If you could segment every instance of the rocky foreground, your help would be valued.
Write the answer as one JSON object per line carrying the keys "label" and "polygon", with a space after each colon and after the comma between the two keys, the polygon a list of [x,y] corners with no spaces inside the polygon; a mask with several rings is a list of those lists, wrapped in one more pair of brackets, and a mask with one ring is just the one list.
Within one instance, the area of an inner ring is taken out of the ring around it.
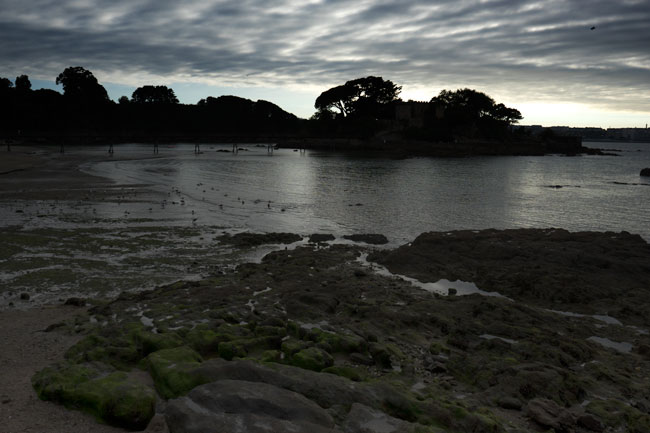
{"label": "rocky foreground", "polygon": [[[71,298],[68,303],[93,306],[72,322],[51,324],[47,331],[82,333],[86,337],[67,351],[65,361],[41,370],[31,379],[39,397],[92,413],[101,421],[132,430],[183,432],[497,432],[549,431],[562,432],[650,432],[650,246],[639,237],[624,233],[571,233],[561,230],[488,230],[479,232],[428,233],[395,250],[373,250],[366,244],[348,245],[320,243],[270,253],[258,264],[245,264],[198,282],[179,282],[147,292],[123,294],[109,303]],[[419,288],[402,278],[377,272],[378,266],[423,282],[444,279],[473,281],[483,290],[501,293],[502,297],[480,295],[446,296]],[[262,241],[294,242],[293,235],[244,235],[241,239],[225,238],[221,241],[245,249]]]}

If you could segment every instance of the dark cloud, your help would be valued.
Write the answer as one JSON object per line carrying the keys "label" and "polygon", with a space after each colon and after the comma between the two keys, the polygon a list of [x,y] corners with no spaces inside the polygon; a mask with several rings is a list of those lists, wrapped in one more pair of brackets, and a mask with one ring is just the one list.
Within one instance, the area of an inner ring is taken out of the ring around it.
{"label": "dark cloud", "polygon": [[142,0],[137,2],[109,0],[0,0],[0,59],[0,76],[13,76],[23,73],[52,79],[66,66],[81,64],[95,72],[101,79],[133,85],[164,76],[169,82],[200,81],[213,84],[324,87],[369,74],[381,75],[403,85],[431,90],[431,96],[443,88],[470,86],[513,100],[550,100],[583,102],[616,110],[623,109],[650,112],[650,0],[547,0],[543,1],[499,0],[447,0],[432,2],[425,0],[317,0],[241,1],[217,0]]}

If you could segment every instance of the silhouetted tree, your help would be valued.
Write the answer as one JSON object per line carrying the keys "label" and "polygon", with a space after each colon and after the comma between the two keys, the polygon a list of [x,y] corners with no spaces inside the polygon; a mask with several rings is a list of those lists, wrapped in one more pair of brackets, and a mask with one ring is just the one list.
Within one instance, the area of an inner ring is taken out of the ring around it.
{"label": "silhouetted tree", "polygon": [[429,113],[442,113],[442,116],[430,120],[429,127],[434,130],[437,136],[449,139],[455,136],[486,138],[500,138],[507,134],[508,127],[522,118],[521,113],[517,110],[495,102],[492,98],[485,94],[472,89],[464,88],[456,91],[444,90],[430,101],[432,108]]}
{"label": "silhouetted tree", "polygon": [[27,75],[21,75],[15,78],[15,86],[17,90],[23,91],[27,91],[31,90],[32,85]]}
{"label": "silhouetted tree", "polygon": [[375,118],[382,117],[382,109],[392,102],[399,100],[398,96],[401,90],[401,86],[397,86],[391,80],[385,80],[381,77],[370,76],[351,80],[342,85],[327,90],[319,95],[315,102],[315,108],[320,112],[328,111],[332,112],[332,109],[337,109],[342,117],[354,116],[359,117],[368,117]]}
{"label": "silhouetted tree", "polygon": [[493,107],[492,115],[495,119],[507,122],[509,124],[514,124],[523,118],[520,112],[516,109],[507,107],[504,104],[500,103]]}
{"label": "silhouetted tree", "polygon": [[56,84],[62,84],[65,96],[75,101],[93,103],[105,102],[109,101],[108,95],[104,87],[100,84],[91,72],[79,66],[67,68],[56,77]]}
{"label": "silhouetted tree", "polygon": [[9,89],[13,87],[13,83],[8,78],[0,77],[0,91]]}
{"label": "silhouetted tree", "polygon": [[132,102],[136,103],[159,104],[178,104],[178,100],[173,90],[165,86],[158,86],[146,85],[136,89],[132,95]]}
{"label": "silhouetted tree", "polygon": [[118,99],[118,103],[122,105],[128,104],[130,101],[128,97],[123,95]]}
{"label": "silhouetted tree", "polygon": [[339,114],[345,118],[353,110],[352,105],[355,95],[356,89],[346,84],[334,87],[323,92],[318,96],[315,102],[315,108],[320,112],[331,112],[333,108],[339,110]]}

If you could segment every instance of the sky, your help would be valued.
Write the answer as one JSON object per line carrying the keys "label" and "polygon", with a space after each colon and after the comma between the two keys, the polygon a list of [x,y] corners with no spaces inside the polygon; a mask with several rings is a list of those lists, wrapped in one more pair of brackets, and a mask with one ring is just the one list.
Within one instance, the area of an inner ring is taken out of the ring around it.
{"label": "sky", "polygon": [[314,101],[321,92],[352,79],[376,75],[402,86],[401,99],[429,100],[444,89],[473,88],[523,113],[522,124],[610,127],[643,127],[650,122],[650,0],[174,0],[0,0],[0,77],[11,78],[27,73],[34,87],[56,88],[55,77],[68,66],[82,66],[91,71],[115,100],[146,84],[171,86],[182,103],[196,103],[200,98],[230,94],[253,99],[268,100],[305,119],[314,114]]}

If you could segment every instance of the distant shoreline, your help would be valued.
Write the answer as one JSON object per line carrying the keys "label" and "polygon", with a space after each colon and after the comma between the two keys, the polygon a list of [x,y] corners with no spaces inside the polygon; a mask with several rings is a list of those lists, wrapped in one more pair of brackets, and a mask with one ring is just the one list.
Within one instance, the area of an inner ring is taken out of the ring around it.
{"label": "distant shoreline", "polygon": [[555,154],[574,156],[583,154],[596,155],[613,155],[598,149],[584,147],[579,137],[558,137],[548,141],[530,139],[508,140],[461,140],[453,142],[438,142],[408,139],[400,137],[392,137],[388,139],[372,138],[366,139],[350,137],[339,137],[333,138],[268,135],[255,135],[237,134],[217,135],[173,134],[158,135],[144,134],[112,135],[82,134],[60,134],[14,137],[10,137],[0,140],[0,152],[4,146],[16,147],[29,146],[56,146],[105,145],[133,143],[167,144],[171,143],[220,144],[242,144],[247,143],[268,144],[278,148],[295,149],[328,150],[339,152],[365,152],[375,154],[384,154],[394,157],[429,156],[434,157],[501,156],[539,156]]}

